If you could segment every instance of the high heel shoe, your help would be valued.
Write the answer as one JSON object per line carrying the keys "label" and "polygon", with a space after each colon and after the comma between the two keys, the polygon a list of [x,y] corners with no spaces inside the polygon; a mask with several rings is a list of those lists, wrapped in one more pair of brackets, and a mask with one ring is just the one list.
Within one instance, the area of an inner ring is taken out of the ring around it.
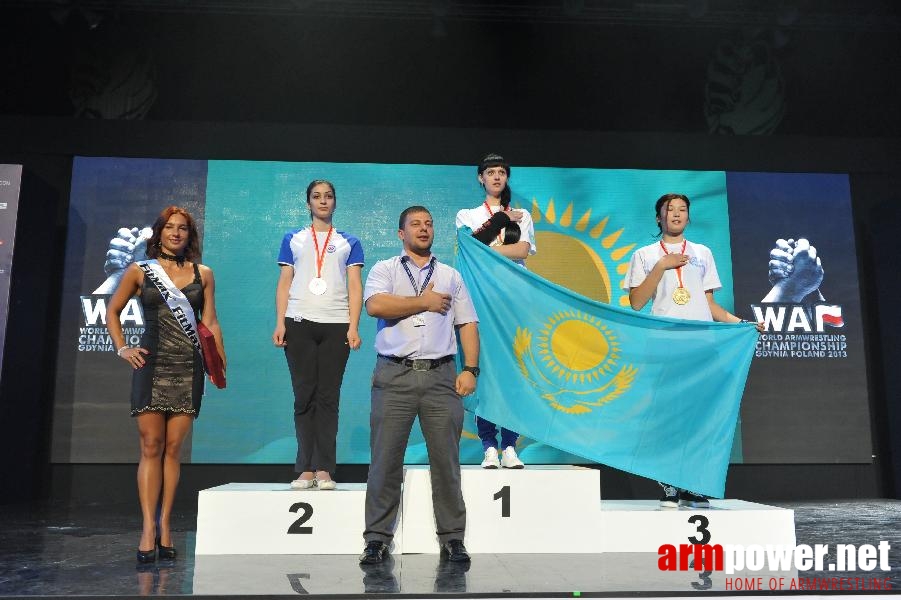
{"label": "high heel shoe", "polygon": [[177,549],[173,546],[163,546],[160,541],[159,536],[156,540],[156,547],[158,550],[159,557],[161,560],[166,559],[175,559],[177,556]]}
{"label": "high heel shoe", "polygon": [[144,564],[151,563],[155,562],[156,558],[156,547],[148,551],[143,551],[138,549],[136,553],[136,559],[138,563]]}

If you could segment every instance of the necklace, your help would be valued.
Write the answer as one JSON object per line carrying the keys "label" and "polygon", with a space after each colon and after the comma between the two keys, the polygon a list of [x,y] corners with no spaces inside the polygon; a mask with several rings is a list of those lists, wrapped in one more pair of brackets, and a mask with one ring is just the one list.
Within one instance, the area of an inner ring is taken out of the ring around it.
{"label": "necklace", "polygon": [[185,261],[185,257],[183,254],[177,256],[168,254],[160,250],[158,256],[161,259],[170,261],[174,261],[180,267],[184,266]]}

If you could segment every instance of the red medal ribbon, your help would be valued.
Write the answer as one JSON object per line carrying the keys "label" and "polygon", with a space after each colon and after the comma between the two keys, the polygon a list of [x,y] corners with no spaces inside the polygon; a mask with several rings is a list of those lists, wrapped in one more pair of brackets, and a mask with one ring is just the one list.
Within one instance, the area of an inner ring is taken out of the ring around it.
{"label": "red medal ribbon", "polygon": [[[679,284],[679,288],[684,288],[681,275],[681,266],[676,268],[677,276]],[[670,254],[663,242],[662,239],[659,243],[665,255]],[[680,253],[684,255],[686,248],[687,244],[687,240],[684,239]]]}
{"label": "red medal ribbon", "polygon": [[317,268],[317,278],[321,278],[321,271],[330,238],[334,229],[331,225],[325,240],[321,254],[320,252],[316,232],[311,224],[311,233],[315,247]]}
{"label": "red medal ribbon", "polygon": [[[487,202],[487,200],[486,199],[483,203],[489,215],[489,219],[496,213],[493,213],[490,206]],[[502,243],[504,241],[502,240],[503,228],[500,233],[499,233],[497,237],[497,241]]]}

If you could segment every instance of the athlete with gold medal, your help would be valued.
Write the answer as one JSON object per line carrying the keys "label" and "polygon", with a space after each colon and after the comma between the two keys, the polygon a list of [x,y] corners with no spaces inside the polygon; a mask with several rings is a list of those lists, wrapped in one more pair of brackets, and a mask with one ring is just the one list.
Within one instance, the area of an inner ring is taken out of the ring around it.
{"label": "athlete with gold medal", "polygon": [[[660,238],[658,242],[638,249],[633,255],[622,286],[628,290],[631,308],[639,311],[651,300],[653,315],[695,320],[739,323],[745,321],[729,312],[714,301],[714,291],[722,287],[711,250],[704,245],[688,241],[684,235],[689,219],[690,201],[686,195],[670,193],[659,198],[654,207]],[[707,498],[686,490],[680,490],[671,485],[659,482],[664,491],[659,503],[664,507],[677,507],[681,505],[696,508],[710,506]],[[756,323],[757,331],[763,331],[763,323]]]}

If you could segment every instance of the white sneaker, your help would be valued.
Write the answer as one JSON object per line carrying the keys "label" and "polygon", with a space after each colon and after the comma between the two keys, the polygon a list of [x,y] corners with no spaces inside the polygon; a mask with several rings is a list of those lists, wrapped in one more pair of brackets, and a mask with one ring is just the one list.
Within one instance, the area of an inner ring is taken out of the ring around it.
{"label": "white sneaker", "polygon": [[522,469],[525,465],[518,457],[514,447],[508,446],[503,450],[501,462],[502,467],[510,469]]}
{"label": "white sneaker", "polygon": [[484,454],[484,458],[480,466],[485,469],[495,469],[499,468],[500,464],[497,449],[493,447],[486,449]]}
{"label": "white sneaker", "polygon": [[330,479],[328,480],[316,480],[319,490],[336,490],[336,482]]}
{"label": "white sneaker", "polygon": [[299,490],[315,488],[317,486],[317,482],[315,478],[309,480],[297,478],[290,483],[290,487],[293,489]]}

